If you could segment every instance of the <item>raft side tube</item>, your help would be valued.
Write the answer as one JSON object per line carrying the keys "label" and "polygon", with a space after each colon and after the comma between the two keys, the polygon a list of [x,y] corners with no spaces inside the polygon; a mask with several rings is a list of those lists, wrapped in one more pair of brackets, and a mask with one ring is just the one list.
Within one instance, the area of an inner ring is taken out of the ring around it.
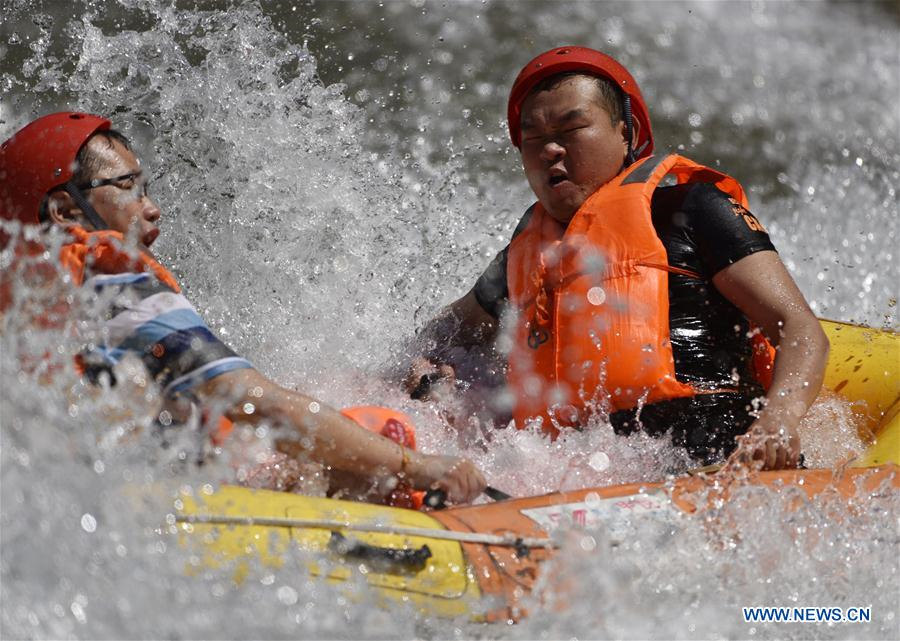
{"label": "raft side tube", "polygon": [[[374,590],[369,594],[347,593],[352,601],[374,594],[381,605],[390,606],[390,602],[410,603],[422,611],[444,617],[476,615],[481,592],[458,542],[418,536],[400,535],[382,531],[342,531],[337,528],[313,528],[248,524],[228,525],[178,523],[182,545],[195,545],[200,563],[186,570],[194,574],[200,569],[234,566],[233,578],[237,584],[245,579],[249,570],[249,558],[254,557],[264,566],[281,567],[288,563],[296,563],[301,575],[322,577],[334,584],[344,583],[365,566],[365,580]],[[392,507],[224,485],[212,494],[198,497],[182,496],[177,518],[215,516],[294,521],[333,521],[348,524],[370,524],[379,529],[392,526],[444,530],[442,524],[423,512]],[[416,555],[419,562],[412,565],[404,560],[410,554],[396,554],[397,562],[392,564],[390,550],[407,551]]]}
{"label": "raft side tube", "polygon": [[831,344],[830,352],[825,374],[824,387],[837,393],[852,402],[861,404],[859,408],[867,416],[869,429],[876,435],[887,426],[886,419],[892,408],[900,402],[900,334],[887,330],[880,330],[834,321],[822,320],[821,324]]}
{"label": "raft side tube", "polygon": [[889,330],[880,330],[836,321],[820,320],[831,345],[823,386],[854,404],[854,410],[863,420],[860,437],[871,444],[864,454],[854,462],[854,467],[869,467],[890,463],[900,464],[900,334]]}

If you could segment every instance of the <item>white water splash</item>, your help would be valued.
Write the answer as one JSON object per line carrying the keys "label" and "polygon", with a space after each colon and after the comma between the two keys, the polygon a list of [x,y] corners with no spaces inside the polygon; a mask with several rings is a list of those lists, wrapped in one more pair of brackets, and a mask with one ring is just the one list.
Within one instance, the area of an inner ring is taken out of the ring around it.
{"label": "white water splash", "polygon": [[[567,41],[610,49],[642,80],[660,145],[721,166],[749,186],[754,211],[767,224],[790,269],[820,315],[897,326],[896,187],[900,162],[896,109],[896,17],[875,5],[750,3],[623,4],[571,3],[303,3],[190,10],[142,0],[51,5],[13,0],[0,23],[0,139],[40,113],[64,106],[110,114],[144,153],[164,215],[160,252],[215,331],[268,375],[338,406],[380,401],[415,417],[423,450],[467,454],[486,470],[491,484],[516,495],[657,478],[690,465],[681,452],[644,436],[616,437],[604,426],[551,443],[534,433],[500,430],[486,443],[477,424],[449,428],[444,407],[411,401],[377,373],[403,359],[401,345],[438,307],[465,291],[495,251],[502,247],[530,198],[503,126],[505,95],[513,73],[535,52]],[[791,494],[751,489],[708,516],[642,532],[613,550],[600,532],[587,547],[577,532],[545,579],[544,600],[565,587],[572,596],[565,612],[542,607],[520,627],[459,625],[380,609],[360,582],[352,588],[357,604],[295,568],[251,568],[246,583],[236,588],[229,567],[186,576],[191,555],[174,544],[164,521],[178,487],[214,484],[234,473],[226,456],[193,466],[200,436],[191,425],[168,434],[165,448],[151,430],[159,395],[136,364],[122,363],[117,388],[97,390],[80,382],[68,366],[86,327],[36,328],[22,311],[4,319],[0,395],[2,495],[0,631],[9,638],[203,638],[622,637],[897,638],[900,614],[891,599],[900,589],[896,552],[896,498],[860,498],[851,512],[825,496],[784,519]],[[873,605],[875,622],[867,627],[749,627],[740,620],[740,605]],[[819,436],[811,456],[822,466],[841,462],[854,427],[849,409],[826,398],[803,426]],[[36,312],[61,292],[25,289]]]}

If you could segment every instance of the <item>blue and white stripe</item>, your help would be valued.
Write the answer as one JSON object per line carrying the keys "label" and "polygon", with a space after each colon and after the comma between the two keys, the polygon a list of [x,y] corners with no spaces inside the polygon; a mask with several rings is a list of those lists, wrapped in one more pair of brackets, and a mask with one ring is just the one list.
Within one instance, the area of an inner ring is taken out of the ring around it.
{"label": "blue and white stripe", "polygon": [[227,372],[252,367],[249,361],[238,356],[213,334],[188,300],[148,274],[142,273],[124,273],[111,275],[97,275],[86,281],[85,285],[104,297],[112,292],[110,317],[104,327],[107,344],[98,347],[86,355],[86,362],[112,367],[130,352],[140,357],[166,394],[176,395]]}

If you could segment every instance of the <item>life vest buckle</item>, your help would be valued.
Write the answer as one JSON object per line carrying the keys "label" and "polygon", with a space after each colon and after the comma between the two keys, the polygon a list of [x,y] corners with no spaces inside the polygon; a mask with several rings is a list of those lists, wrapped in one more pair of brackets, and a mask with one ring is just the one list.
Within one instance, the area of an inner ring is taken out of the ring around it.
{"label": "life vest buckle", "polygon": [[543,329],[535,328],[530,331],[528,336],[527,343],[529,347],[536,350],[543,344],[549,340],[549,332]]}

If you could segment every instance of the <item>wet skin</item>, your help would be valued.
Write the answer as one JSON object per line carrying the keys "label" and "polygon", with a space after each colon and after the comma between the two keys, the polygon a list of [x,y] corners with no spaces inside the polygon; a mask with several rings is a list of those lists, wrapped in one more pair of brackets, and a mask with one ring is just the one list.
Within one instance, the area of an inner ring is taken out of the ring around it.
{"label": "wet skin", "polygon": [[[102,137],[95,137],[86,143],[96,158],[100,160],[100,168],[91,179],[102,180],[136,173],[136,178],[83,190],[84,195],[110,229],[126,235],[135,234],[140,245],[148,249],[155,241],[159,234],[158,222],[161,216],[160,208],[146,193],[147,177],[143,174],[141,164],[137,157],[117,140],[109,141]],[[51,217],[64,224],[74,223],[89,229],[90,225],[65,192],[57,192],[50,208]]]}
{"label": "wet skin", "polygon": [[584,201],[600,187],[616,176],[622,169],[627,151],[623,121],[613,125],[608,111],[600,105],[598,91],[593,80],[582,76],[576,76],[563,81],[551,89],[531,94],[522,104],[522,163],[528,182],[541,204],[552,217],[564,225],[570,221]]}

